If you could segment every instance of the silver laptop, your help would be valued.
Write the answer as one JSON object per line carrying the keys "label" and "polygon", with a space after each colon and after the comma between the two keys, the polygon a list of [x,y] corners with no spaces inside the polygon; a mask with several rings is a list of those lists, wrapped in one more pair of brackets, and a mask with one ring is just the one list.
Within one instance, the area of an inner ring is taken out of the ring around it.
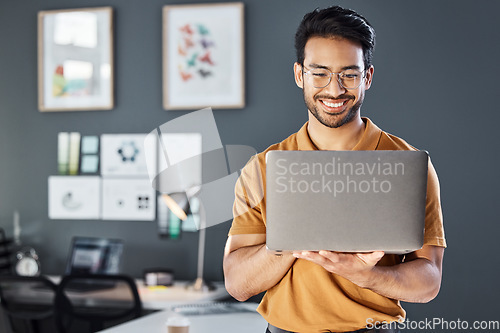
{"label": "silver laptop", "polygon": [[411,252],[421,248],[423,244],[427,181],[428,154],[424,151],[269,151],[266,156],[266,244],[268,249],[277,253],[281,252],[307,250],[313,251],[326,250],[345,252],[366,252],[378,250],[399,254]]}

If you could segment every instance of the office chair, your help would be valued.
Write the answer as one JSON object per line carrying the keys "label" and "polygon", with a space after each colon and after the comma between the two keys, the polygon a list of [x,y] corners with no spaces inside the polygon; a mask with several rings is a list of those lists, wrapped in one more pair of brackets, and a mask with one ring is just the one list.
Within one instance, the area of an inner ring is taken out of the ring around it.
{"label": "office chair", "polygon": [[0,229],[0,275],[10,275],[11,273],[12,262],[11,261],[12,252],[11,247],[12,243],[12,239],[8,239],[5,234],[5,232],[1,227]]}
{"label": "office chair", "polygon": [[48,279],[42,276],[35,277],[13,276],[0,276],[0,303],[11,327],[11,331],[15,333],[40,333],[44,323],[52,332],[55,330],[54,315],[54,298],[56,291],[56,285]]}
{"label": "office chair", "polygon": [[85,326],[85,332],[95,332],[141,316],[142,312],[142,305],[135,282],[132,278],[124,275],[113,275],[87,274],[85,275],[69,275],[63,277],[56,291],[55,302],[56,314],[55,319],[60,333],[66,333],[75,332],[76,327],[82,333]]}

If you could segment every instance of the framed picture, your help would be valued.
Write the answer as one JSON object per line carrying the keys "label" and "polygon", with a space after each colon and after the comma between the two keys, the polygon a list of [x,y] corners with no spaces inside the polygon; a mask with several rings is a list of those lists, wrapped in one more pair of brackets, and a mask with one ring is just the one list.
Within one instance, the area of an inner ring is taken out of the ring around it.
{"label": "framed picture", "polygon": [[169,5],[163,7],[163,105],[166,110],[181,109],[192,109],[208,107],[217,108],[243,108],[245,104],[244,95],[244,10],[243,3],[225,3],[190,5]]}
{"label": "framed picture", "polygon": [[108,110],[114,108],[113,22],[111,7],[40,11],[38,15],[38,94],[40,111]]}

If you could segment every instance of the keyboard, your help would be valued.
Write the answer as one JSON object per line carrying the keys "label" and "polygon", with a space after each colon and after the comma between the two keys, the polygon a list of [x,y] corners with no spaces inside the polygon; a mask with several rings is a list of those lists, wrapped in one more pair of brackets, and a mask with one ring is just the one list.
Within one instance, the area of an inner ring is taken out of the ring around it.
{"label": "keyboard", "polygon": [[210,303],[191,304],[185,305],[175,306],[171,309],[177,313],[186,316],[208,315],[215,314],[241,313],[243,312],[255,312],[255,306],[243,303],[227,302],[212,302]]}

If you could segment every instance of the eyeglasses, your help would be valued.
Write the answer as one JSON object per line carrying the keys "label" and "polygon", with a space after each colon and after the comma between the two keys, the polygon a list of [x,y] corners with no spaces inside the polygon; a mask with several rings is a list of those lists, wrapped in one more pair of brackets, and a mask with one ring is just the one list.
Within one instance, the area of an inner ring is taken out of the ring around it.
{"label": "eyeglasses", "polygon": [[360,71],[356,69],[347,69],[341,72],[336,73],[332,72],[327,69],[323,68],[316,68],[305,71],[306,67],[304,65],[303,68],[303,73],[309,77],[312,83],[315,88],[323,88],[329,85],[331,81],[333,75],[337,75],[337,80],[340,85],[346,89],[357,89],[361,85],[362,81],[365,77],[366,70]]}

